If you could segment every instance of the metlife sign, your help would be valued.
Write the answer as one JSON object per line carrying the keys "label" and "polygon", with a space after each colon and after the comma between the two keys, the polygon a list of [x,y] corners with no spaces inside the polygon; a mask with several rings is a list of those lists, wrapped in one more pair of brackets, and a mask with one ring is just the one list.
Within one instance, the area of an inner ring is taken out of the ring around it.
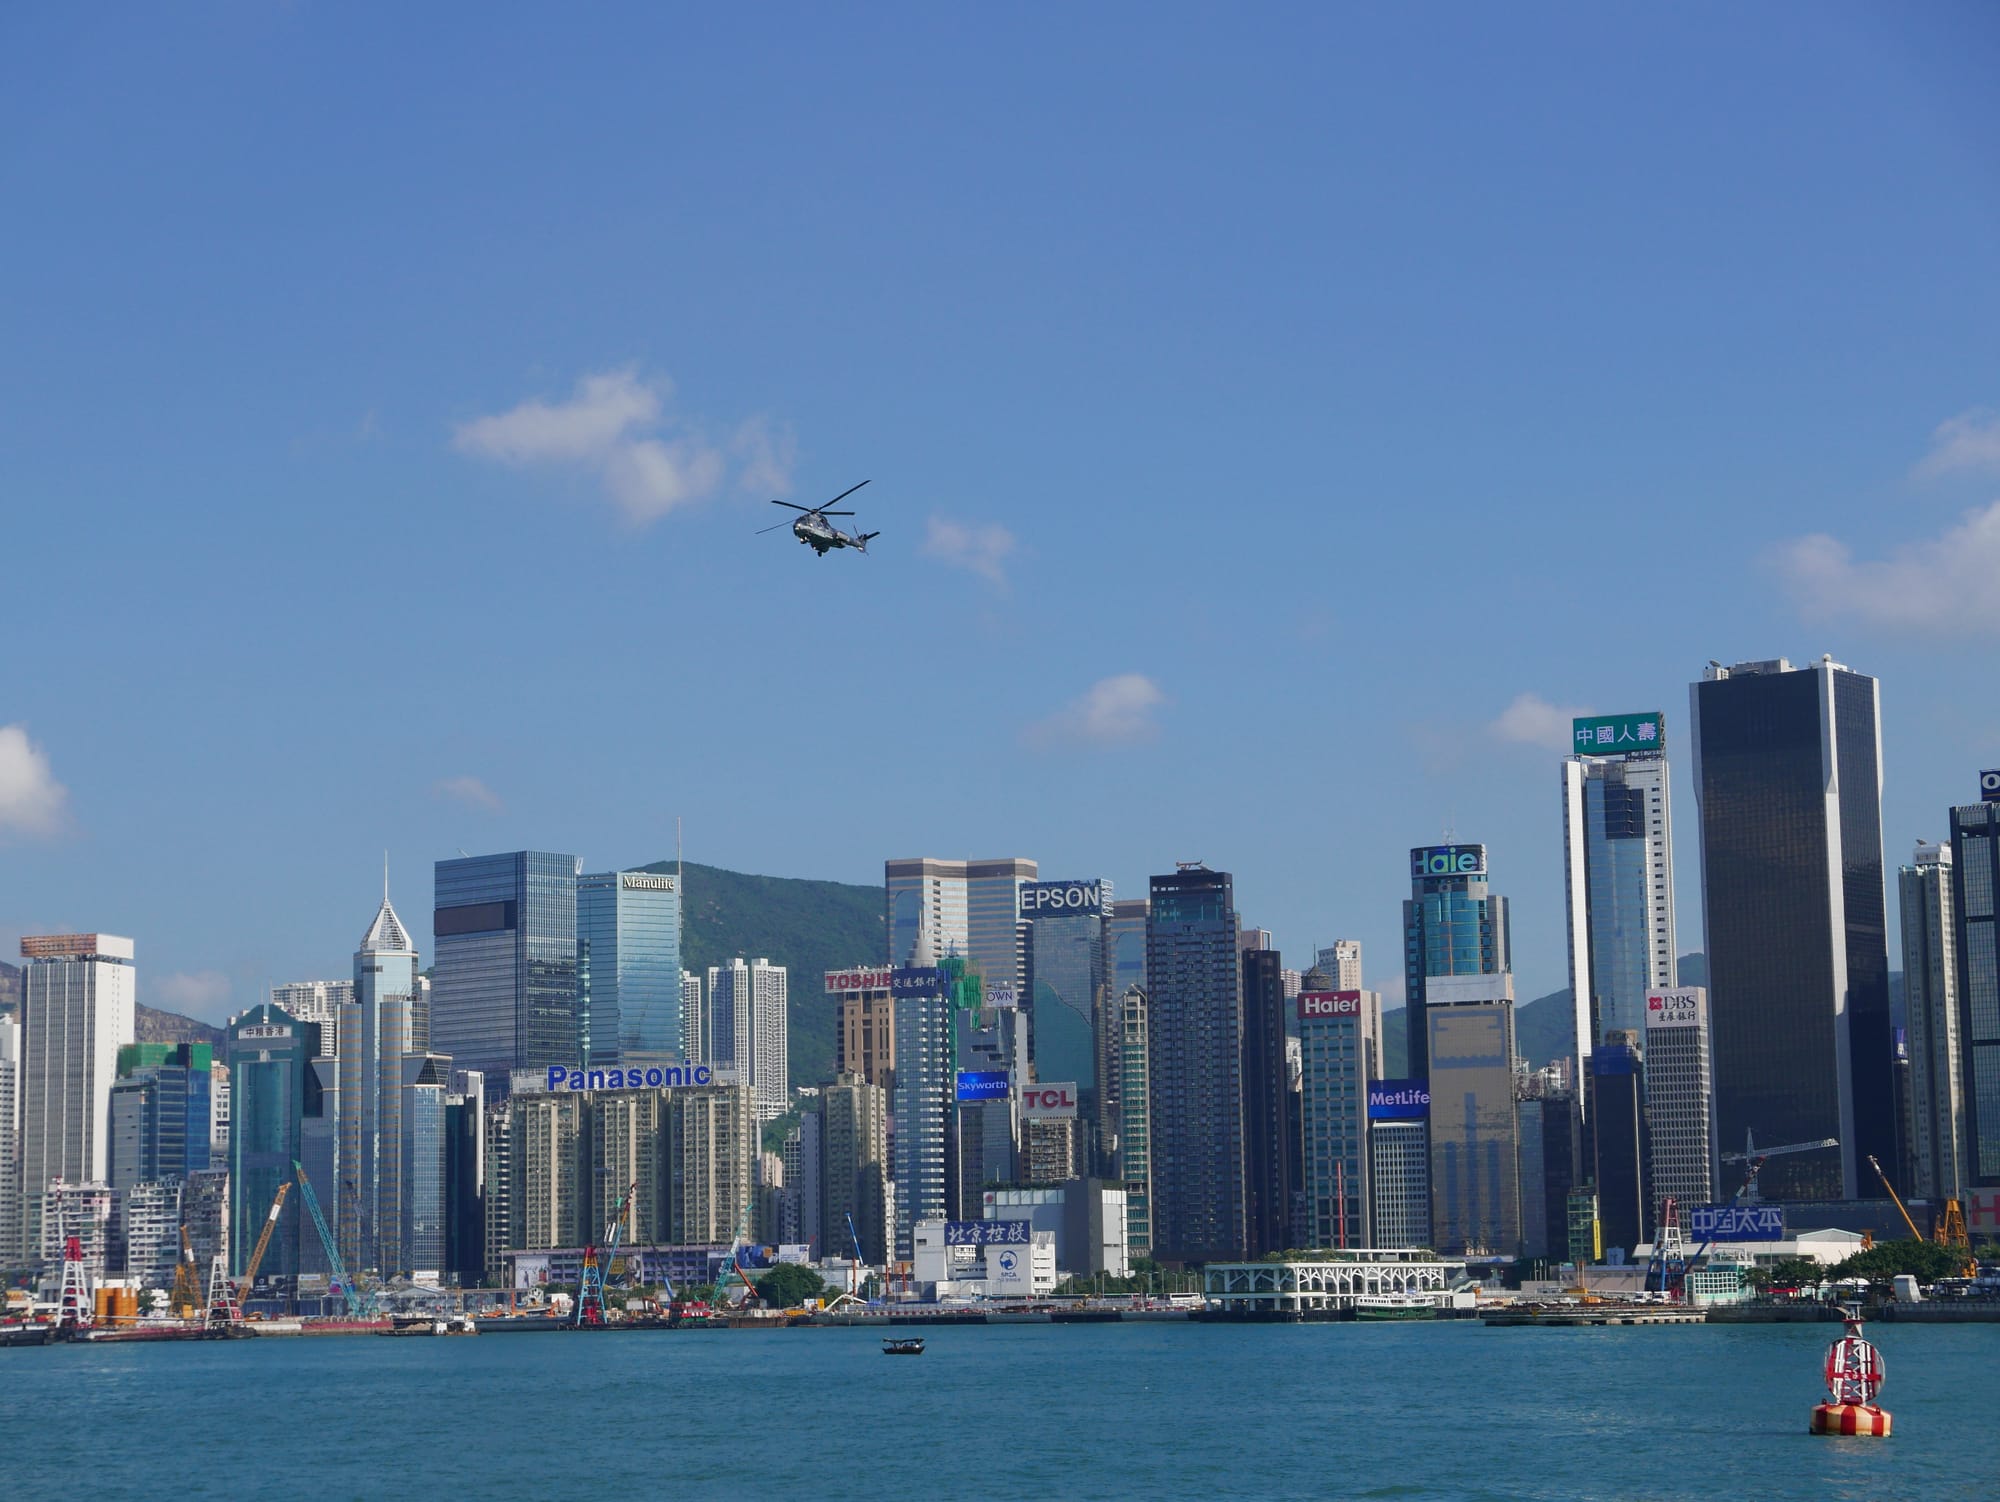
{"label": "metlife sign", "polygon": [[1647,999],[1646,1025],[1648,1029],[1675,1027],[1694,1027],[1700,1024],[1703,1007],[1703,993],[1698,987],[1650,994]]}
{"label": "metlife sign", "polygon": [[1631,752],[1656,752],[1664,750],[1664,715],[1659,712],[1640,714],[1574,718],[1573,723],[1573,753],[1586,756],[1616,756]]}
{"label": "metlife sign", "polygon": [[1389,1079],[1372,1082],[1368,1090],[1368,1117],[1372,1120],[1425,1120],[1429,1115],[1430,1097],[1426,1082],[1418,1079]]}
{"label": "metlife sign", "polygon": [[1020,903],[1019,914],[1022,919],[1071,915],[1101,916],[1103,912],[1102,881],[1048,881],[1025,883],[1019,889]]}
{"label": "metlife sign", "polygon": [[1486,854],[1484,845],[1451,845],[1436,847],[1413,848],[1410,853],[1412,878],[1439,877],[1462,875],[1481,875],[1486,873]]}
{"label": "metlife sign", "polygon": [[1718,1241],[1725,1242],[1777,1241],[1785,1239],[1784,1216],[1780,1206],[1766,1204],[1752,1205],[1695,1205],[1690,1216],[1690,1233],[1696,1242]]}

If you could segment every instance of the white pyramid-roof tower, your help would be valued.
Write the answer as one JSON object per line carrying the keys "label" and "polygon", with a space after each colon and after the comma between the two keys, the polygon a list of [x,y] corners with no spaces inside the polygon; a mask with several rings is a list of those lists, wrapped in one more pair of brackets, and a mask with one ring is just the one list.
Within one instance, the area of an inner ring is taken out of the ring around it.
{"label": "white pyramid-roof tower", "polygon": [[384,872],[384,890],[380,908],[359,946],[359,952],[414,953],[414,947],[389,898],[388,887],[387,860],[385,855]]}

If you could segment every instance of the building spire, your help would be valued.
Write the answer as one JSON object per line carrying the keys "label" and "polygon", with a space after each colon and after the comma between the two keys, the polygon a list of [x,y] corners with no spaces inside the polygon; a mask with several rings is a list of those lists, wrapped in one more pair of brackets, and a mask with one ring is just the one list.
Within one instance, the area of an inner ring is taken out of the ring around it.
{"label": "building spire", "polygon": [[383,865],[383,900],[386,905],[389,901],[389,853],[385,847]]}

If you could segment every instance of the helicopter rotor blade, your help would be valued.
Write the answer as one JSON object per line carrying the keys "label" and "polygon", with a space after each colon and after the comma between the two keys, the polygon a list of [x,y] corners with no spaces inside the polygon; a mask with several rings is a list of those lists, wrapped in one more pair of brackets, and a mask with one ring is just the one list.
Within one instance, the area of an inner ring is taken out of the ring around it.
{"label": "helicopter rotor blade", "polygon": [[[864,480],[833,498],[827,505],[837,505],[839,501],[871,482],[868,480]],[[843,515],[852,513],[839,513]]]}
{"label": "helicopter rotor blade", "polygon": [[772,526],[757,530],[753,535],[763,535],[769,532],[792,524],[788,524],[781,522]]}
{"label": "helicopter rotor blade", "polygon": [[774,499],[770,503],[798,511],[809,513],[819,509],[806,507]]}

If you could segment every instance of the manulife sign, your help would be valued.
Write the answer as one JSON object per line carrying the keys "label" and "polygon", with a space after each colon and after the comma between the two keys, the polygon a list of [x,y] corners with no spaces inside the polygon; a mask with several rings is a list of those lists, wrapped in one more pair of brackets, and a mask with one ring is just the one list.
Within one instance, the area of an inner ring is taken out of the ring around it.
{"label": "manulife sign", "polygon": [[1637,714],[1588,717],[1578,717],[1573,720],[1573,752],[1578,755],[1621,755],[1634,751],[1657,752],[1664,750],[1664,715],[1660,712]]}

